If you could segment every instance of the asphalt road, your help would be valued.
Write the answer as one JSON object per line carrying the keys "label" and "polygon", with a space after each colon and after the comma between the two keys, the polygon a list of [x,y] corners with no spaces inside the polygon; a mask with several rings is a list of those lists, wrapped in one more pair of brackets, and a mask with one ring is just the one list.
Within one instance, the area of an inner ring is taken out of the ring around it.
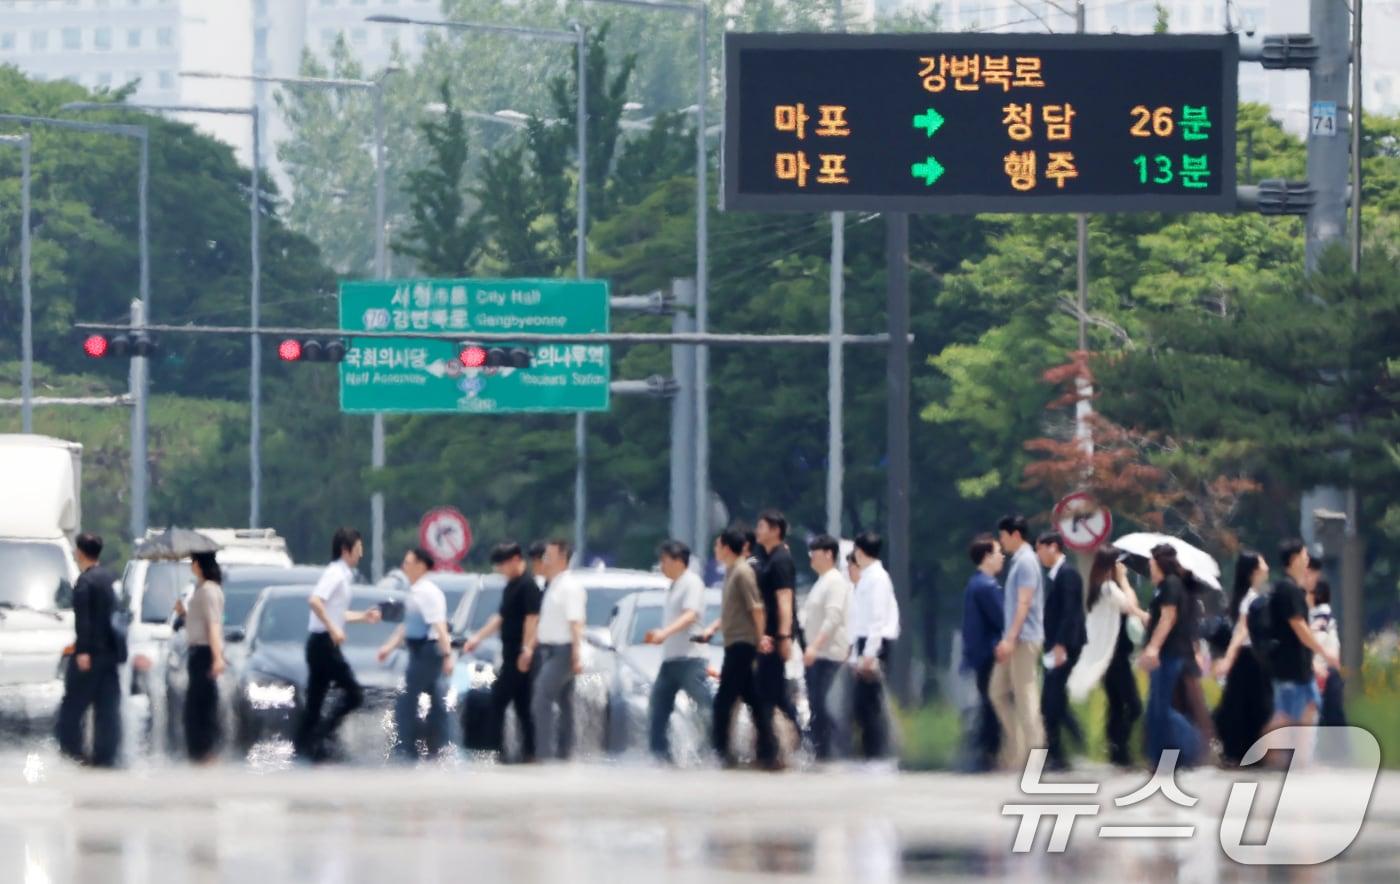
{"label": "asphalt road", "polygon": [[[1031,853],[1012,854],[1019,818],[1002,815],[1004,802],[1026,802],[1014,777],[915,773],[855,766],[774,775],[710,769],[671,771],[638,765],[583,764],[512,768],[453,761],[406,769],[372,765],[314,769],[228,764],[196,769],[168,762],[118,772],[86,771],[61,762],[46,749],[0,755],[0,882],[114,884],[221,882],[345,884],[439,882],[813,881],[973,880],[1065,881],[1394,881],[1400,876],[1400,776],[1381,774],[1360,837],[1341,857],[1322,866],[1283,870],[1241,866],[1226,857],[1218,842],[1219,821],[1233,777],[1215,769],[1180,773],[1176,782],[1200,802],[1188,811],[1159,797],[1121,811],[1109,799],[1140,788],[1147,776],[1094,769],[1078,779],[1099,780],[1104,808],[1098,817],[1077,821],[1065,853],[1046,854],[1047,820]],[[1339,822],[1336,796],[1356,775],[1318,769],[1288,787],[1303,787],[1310,818],[1280,835],[1303,842]],[[1104,840],[1095,832],[1101,823],[1144,823],[1151,820],[1196,826],[1189,840]],[[1268,808],[1278,777],[1265,775],[1258,806]]]}

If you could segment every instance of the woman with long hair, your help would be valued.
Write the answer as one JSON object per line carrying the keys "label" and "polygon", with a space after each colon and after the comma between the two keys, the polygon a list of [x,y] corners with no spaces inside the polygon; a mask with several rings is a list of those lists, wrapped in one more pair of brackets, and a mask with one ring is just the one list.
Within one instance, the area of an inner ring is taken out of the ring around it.
{"label": "woman with long hair", "polygon": [[1131,616],[1146,625],[1150,617],[1140,606],[1118,549],[1110,545],[1096,550],[1085,595],[1087,642],[1069,680],[1069,691],[1077,701],[1086,697],[1095,685],[1102,682],[1107,700],[1107,738],[1111,763],[1123,767],[1131,766],[1132,758],[1129,743],[1133,725],[1142,714],[1142,703],[1131,667],[1132,642],[1127,629],[1127,618]]}
{"label": "woman with long hair", "polygon": [[1213,716],[1220,740],[1222,760],[1235,765],[1261,734],[1272,716],[1273,709],[1271,681],[1251,645],[1247,622],[1247,612],[1254,601],[1268,592],[1269,567],[1264,557],[1256,552],[1247,550],[1240,553],[1236,566],[1228,613],[1234,624],[1229,645],[1225,653],[1215,666],[1215,677],[1224,679],[1224,691]]}
{"label": "woman with long hair", "polygon": [[196,587],[187,604],[185,626],[189,648],[188,659],[188,686],[184,710],[184,721],[188,753],[192,761],[203,763],[212,760],[219,740],[218,686],[217,681],[224,671],[223,648],[223,622],[224,596],[221,586],[222,573],[213,553],[197,553],[192,558],[191,569],[195,578]]}
{"label": "woman with long hair", "polygon": [[1202,735],[1193,721],[1173,706],[1174,695],[1188,667],[1194,670],[1197,623],[1197,601],[1186,588],[1194,578],[1180,563],[1175,548],[1167,543],[1152,548],[1148,567],[1155,590],[1149,607],[1150,615],[1147,644],[1139,658],[1139,666],[1149,673],[1149,692],[1145,720],[1145,745],[1148,765],[1155,769],[1163,752],[1170,749],[1179,750],[1178,765],[1192,766],[1201,758],[1204,745]]}

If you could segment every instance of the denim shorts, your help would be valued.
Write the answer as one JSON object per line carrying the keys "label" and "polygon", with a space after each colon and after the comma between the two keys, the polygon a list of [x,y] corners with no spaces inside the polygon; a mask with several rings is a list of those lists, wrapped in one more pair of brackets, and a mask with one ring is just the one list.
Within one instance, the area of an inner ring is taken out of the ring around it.
{"label": "denim shorts", "polygon": [[1315,712],[1321,709],[1321,697],[1315,679],[1309,679],[1304,682],[1276,681],[1273,686],[1274,704],[1275,711],[1296,722],[1301,720],[1308,703],[1313,704]]}

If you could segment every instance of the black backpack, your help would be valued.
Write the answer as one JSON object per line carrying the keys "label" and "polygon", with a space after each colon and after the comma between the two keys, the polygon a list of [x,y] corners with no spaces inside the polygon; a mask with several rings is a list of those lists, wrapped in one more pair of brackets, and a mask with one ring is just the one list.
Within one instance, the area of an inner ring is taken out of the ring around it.
{"label": "black backpack", "polygon": [[1276,641],[1272,625],[1270,606],[1270,595],[1259,595],[1246,610],[1246,625],[1251,644],[1260,663],[1267,669],[1271,660]]}

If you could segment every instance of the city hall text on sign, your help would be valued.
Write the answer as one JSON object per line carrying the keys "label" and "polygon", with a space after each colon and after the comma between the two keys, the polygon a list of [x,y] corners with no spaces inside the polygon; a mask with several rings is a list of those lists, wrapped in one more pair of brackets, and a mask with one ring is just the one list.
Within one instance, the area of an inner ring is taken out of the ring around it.
{"label": "city hall text on sign", "polygon": [[599,411],[608,409],[611,374],[610,348],[605,345],[480,343],[485,347],[522,348],[531,354],[531,368],[466,367],[458,357],[463,344],[472,343],[474,333],[584,334],[608,332],[608,289],[606,281],[545,279],[421,279],[411,280],[343,282],[340,288],[340,327],[346,331],[447,333],[455,336],[450,339],[348,337],[346,355],[340,367],[342,412],[404,412],[497,413]]}
{"label": "city hall text on sign", "polygon": [[1004,35],[944,34],[924,35],[762,34],[726,34],[724,207],[739,210],[884,210],[921,212],[1234,211],[1237,36]]}

